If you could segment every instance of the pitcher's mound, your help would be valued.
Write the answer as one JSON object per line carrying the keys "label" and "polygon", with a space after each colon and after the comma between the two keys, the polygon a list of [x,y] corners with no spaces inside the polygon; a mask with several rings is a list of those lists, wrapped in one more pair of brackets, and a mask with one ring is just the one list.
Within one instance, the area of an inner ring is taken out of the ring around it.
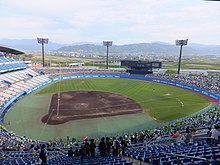
{"label": "pitcher's mound", "polygon": [[117,94],[107,92],[93,91],[69,91],[67,92],[62,92],[54,94],[51,101],[50,106],[49,113],[42,118],[41,121],[46,124],[52,125],[65,123],[71,120],[82,119],[101,117],[108,116],[113,116],[117,115],[130,114],[142,112],[142,108],[137,102],[125,96]]}

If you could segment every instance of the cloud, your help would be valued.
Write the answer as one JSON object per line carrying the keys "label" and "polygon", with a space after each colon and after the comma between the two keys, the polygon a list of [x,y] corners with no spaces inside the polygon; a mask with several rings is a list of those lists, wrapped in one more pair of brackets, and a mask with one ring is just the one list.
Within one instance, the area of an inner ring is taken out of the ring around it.
{"label": "cloud", "polygon": [[220,4],[198,0],[180,0],[176,1],[170,0],[157,1],[153,0],[110,0],[106,1],[100,0],[52,0],[40,0],[36,1],[24,0],[8,0],[6,1],[0,1],[1,10],[0,11],[0,21],[4,23],[0,28],[0,36],[7,38],[33,38],[38,35],[45,36],[52,38],[58,42],[93,41],[97,42],[106,38],[114,40],[118,43],[145,42],[158,41],[172,42],[179,37],[187,37],[194,41],[202,43],[220,43],[219,35],[220,17]]}

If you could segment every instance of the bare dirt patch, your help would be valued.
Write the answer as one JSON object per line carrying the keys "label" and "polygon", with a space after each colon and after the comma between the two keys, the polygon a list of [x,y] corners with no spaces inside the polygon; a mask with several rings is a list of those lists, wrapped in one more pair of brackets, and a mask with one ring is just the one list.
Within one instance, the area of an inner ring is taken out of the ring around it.
{"label": "bare dirt patch", "polygon": [[173,94],[170,93],[166,93],[162,96],[171,96]]}
{"label": "bare dirt patch", "polygon": [[42,117],[41,121],[49,125],[61,124],[67,122],[71,120],[75,120],[93,118],[109,116],[113,116],[127,114],[131,114],[138,113],[143,111],[140,105],[135,101],[125,96],[117,94],[107,92],[93,91],[70,91],[64,92],[54,94],[51,101],[50,106],[49,113]]}

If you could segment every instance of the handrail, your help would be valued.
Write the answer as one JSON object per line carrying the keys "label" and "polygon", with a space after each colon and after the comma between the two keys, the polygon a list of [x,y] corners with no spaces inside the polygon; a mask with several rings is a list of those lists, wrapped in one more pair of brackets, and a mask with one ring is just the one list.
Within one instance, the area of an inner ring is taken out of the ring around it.
{"label": "handrail", "polygon": [[[23,158],[27,158],[38,157],[38,153],[37,152],[33,153],[30,153],[29,151],[30,155],[22,157]],[[13,160],[16,159],[21,158],[21,156],[15,157],[7,157],[1,156],[0,158],[5,160],[5,159],[9,160]],[[11,150],[10,152],[12,152]],[[15,150],[14,152],[16,152]],[[18,151],[17,150],[17,152],[18,152]],[[28,153],[28,152],[27,152],[27,153]]]}
{"label": "handrail", "polygon": [[160,152],[160,153],[173,156],[181,157],[190,158],[202,160],[208,161],[208,159],[199,157],[192,156],[184,155],[177,154],[162,152]]}

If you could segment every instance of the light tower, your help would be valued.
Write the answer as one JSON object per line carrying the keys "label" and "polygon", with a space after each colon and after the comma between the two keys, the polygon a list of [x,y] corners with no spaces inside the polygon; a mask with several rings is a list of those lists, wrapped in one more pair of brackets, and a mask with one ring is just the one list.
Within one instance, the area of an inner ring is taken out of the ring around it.
{"label": "light tower", "polygon": [[107,52],[106,65],[106,69],[108,69],[108,50],[109,46],[112,46],[113,42],[114,41],[103,41],[103,46],[106,46],[107,48]]}
{"label": "light tower", "polygon": [[180,52],[179,59],[178,70],[178,74],[180,74],[180,68],[181,62],[182,50],[182,46],[187,45],[188,41],[188,39],[184,39],[186,40],[177,40],[175,41],[176,45],[176,46],[180,46]]}
{"label": "light tower", "polygon": [[42,58],[43,68],[45,66],[44,61],[44,44],[48,44],[48,40],[50,39],[46,38],[40,38],[38,37],[37,39],[38,43],[42,45]]}

